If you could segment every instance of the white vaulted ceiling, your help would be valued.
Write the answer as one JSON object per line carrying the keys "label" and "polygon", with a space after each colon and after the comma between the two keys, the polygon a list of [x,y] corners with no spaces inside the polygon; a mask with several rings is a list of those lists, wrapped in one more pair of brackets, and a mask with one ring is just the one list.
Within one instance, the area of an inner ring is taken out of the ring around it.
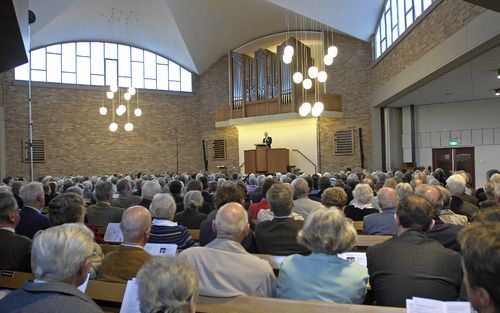
{"label": "white vaulted ceiling", "polygon": [[368,42],[374,28],[383,0],[249,0],[32,0],[29,7],[38,17],[31,30],[31,47],[35,48],[60,42],[88,40],[117,42],[144,48],[165,56],[196,73],[201,74],[227,52],[260,37],[293,29],[295,20],[305,17],[315,20],[315,29],[331,29]]}

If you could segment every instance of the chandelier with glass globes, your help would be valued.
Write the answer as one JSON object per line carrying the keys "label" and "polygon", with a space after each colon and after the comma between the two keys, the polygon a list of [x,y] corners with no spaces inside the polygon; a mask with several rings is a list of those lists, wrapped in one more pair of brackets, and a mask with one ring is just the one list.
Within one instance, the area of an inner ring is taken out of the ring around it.
{"label": "chandelier with glass globes", "polygon": [[[131,107],[130,103],[133,96],[135,96],[136,108],[134,109],[134,113],[135,117],[139,117],[142,115],[142,111],[139,107],[138,100],[138,94],[136,88],[132,87],[126,88],[123,94],[123,100],[122,97],[122,89],[115,84],[111,84],[109,91],[106,92],[106,98],[112,101],[112,108],[111,112],[112,116],[112,120],[108,127],[111,132],[115,132],[118,130],[119,126],[115,119],[115,114],[119,117],[123,116],[126,112],[127,116],[127,121],[124,125],[125,131],[129,132],[133,130],[134,126],[131,120]],[[107,115],[108,110],[104,102],[99,109],[99,113],[104,116]],[[117,99],[118,105],[115,110],[115,94],[118,93]]]}
{"label": "chandelier with glass globes", "polygon": [[[308,90],[312,88],[313,84],[313,80],[315,80],[319,83],[325,83],[328,77],[326,71],[324,70],[325,66],[329,66],[333,63],[334,59],[338,54],[338,48],[331,44],[328,48],[326,53],[323,58],[323,70],[319,70],[318,66],[312,65],[303,73],[298,69],[292,74],[292,79],[295,84],[302,84],[303,90]],[[305,100],[299,108],[299,116],[306,117],[310,112],[313,117],[319,117],[324,109],[324,104],[320,101],[316,101],[313,105]],[[293,46],[289,44],[287,44],[284,49],[283,54],[283,62],[288,65],[292,62],[295,50]]]}

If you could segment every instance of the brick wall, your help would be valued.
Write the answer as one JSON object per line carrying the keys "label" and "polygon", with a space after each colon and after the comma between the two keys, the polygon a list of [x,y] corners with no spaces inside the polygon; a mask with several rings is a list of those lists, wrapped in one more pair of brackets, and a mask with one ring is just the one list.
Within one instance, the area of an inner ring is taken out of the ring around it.
{"label": "brick wall", "polygon": [[215,111],[219,106],[229,105],[228,59],[227,56],[222,57],[215,63],[201,76],[199,93],[200,105],[199,113],[200,121],[201,137],[207,142],[216,139],[226,139],[227,159],[223,160],[215,161],[210,158],[210,151],[211,147],[207,146],[208,170],[213,172],[218,170],[217,166],[225,166],[228,170],[228,174],[234,170],[238,169],[239,163],[244,161],[239,160],[238,145],[238,132],[236,127],[231,127],[220,129],[215,129]]}
{"label": "brick wall", "polygon": [[372,86],[373,90],[379,87],[431,50],[444,40],[448,38],[465,25],[469,23],[477,16],[487,9],[459,0],[442,0],[429,14],[396,45],[390,48],[391,50],[372,68],[371,75]]}
{"label": "brick wall", "polygon": [[[370,44],[344,35],[335,34],[332,41],[339,48],[339,53],[333,64],[327,68],[328,77],[327,84],[327,92],[340,94],[342,98],[343,119],[325,118],[320,118],[319,129],[320,146],[319,151],[321,171],[336,171],[350,167],[354,170],[360,170],[361,159],[359,151],[358,128],[362,128],[365,160],[365,168],[371,169],[372,154],[371,141],[370,92],[370,71],[371,57]],[[335,130],[351,129],[356,128],[355,137],[355,154],[350,156],[338,156],[334,155],[333,136]]]}
{"label": "brick wall", "polygon": [[[197,94],[179,95],[156,92],[152,93],[139,92],[139,103],[144,115],[139,118],[131,117],[135,130],[129,133],[123,130],[125,115],[119,118],[120,129],[115,133],[111,133],[108,129],[111,118],[109,111],[107,116],[101,116],[98,112],[99,105],[102,101],[104,91],[95,89],[32,87],[33,135],[35,139],[42,138],[46,140],[46,151],[47,163],[35,164],[35,176],[79,174],[85,175],[138,172],[157,173],[177,170],[176,129],[178,134],[179,148],[179,171],[199,170],[203,167],[199,128],[199,103]],[[22,155],[21,140],[28,137],[27,86],[12,83],[13,71],[4,73],[6,84],[6,95],[5,99],[6,113],[6,155],[7,159],[6,174],[14,176],[29,176],[29,164],[21,161]]]}

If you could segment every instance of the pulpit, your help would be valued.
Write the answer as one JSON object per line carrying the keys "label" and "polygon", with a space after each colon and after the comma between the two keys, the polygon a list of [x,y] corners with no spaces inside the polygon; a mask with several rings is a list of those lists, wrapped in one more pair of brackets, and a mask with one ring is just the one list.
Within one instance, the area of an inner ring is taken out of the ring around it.
{"label": "pulpit", "polygon": [[256,149],[252,150],[244,150],[245,173],[270,173],[281,172],[283,173],[287,171],[287,167],[289,164],[289,150],[285,148],[280,148],[270,149],[267,145],[263,144],[255,144]]}

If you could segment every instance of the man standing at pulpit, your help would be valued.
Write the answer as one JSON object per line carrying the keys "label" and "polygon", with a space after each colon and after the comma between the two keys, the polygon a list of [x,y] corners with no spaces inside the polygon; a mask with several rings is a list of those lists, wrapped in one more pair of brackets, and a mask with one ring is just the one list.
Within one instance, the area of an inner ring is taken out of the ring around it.
{"label": "man standing at pulpit", "polygon": [[268,133],[266,132],[265,131],[264,136],[265,136],[262,141],[265,144],[270,148],[271,148],[272,141],[272,137],[268,136]]}

